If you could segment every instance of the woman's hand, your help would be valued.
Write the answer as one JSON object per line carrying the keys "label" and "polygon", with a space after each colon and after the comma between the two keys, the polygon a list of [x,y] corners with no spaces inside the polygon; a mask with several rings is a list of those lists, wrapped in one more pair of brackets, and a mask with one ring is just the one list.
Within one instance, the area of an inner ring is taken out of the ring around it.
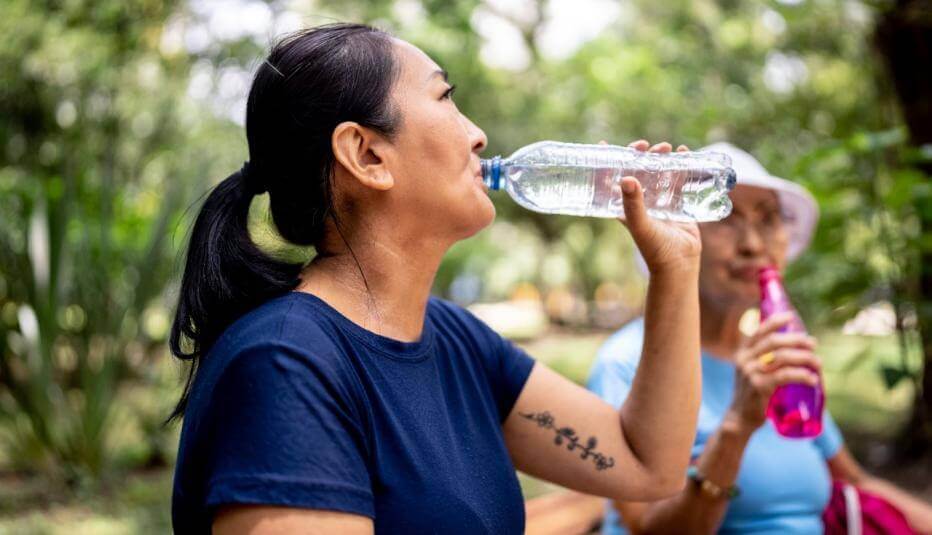
{"label": "woman's hand", "polygon": [[800,383],[815,386],[820,382],[821,362],[813,352],[815,340],[804,333],[781,333],[777,331],[792,320],[791,312],[773,315],[761,324],[757,332],[744,342],[735,356],[736,370],[734,399],[726,417],[738,425],[742,430],[751,433],[764,423],[770,398],[776,388],[785,384]]}
{"label": "woman's hand", "polygon": [[[698,269],[699,256],[701,251],[701,243],[698,228],[695,223],[682,223],[662,220],[648,216],[645,205],[643,189],[639,181],[633,176],[622,177],[620,185],[616,186],[622,195],[625,217],[621,220],[630,232],[651,273],[655,273],[659,271],[679,268]],[[663,142],[650,147],[649,152],[668,153],[673,149],[669,143]],[[645,139],[629,143],[629,147],[642,151],[648,150],[649,144]],[[690,150],[682,144],[676,151],[683,152]]]}

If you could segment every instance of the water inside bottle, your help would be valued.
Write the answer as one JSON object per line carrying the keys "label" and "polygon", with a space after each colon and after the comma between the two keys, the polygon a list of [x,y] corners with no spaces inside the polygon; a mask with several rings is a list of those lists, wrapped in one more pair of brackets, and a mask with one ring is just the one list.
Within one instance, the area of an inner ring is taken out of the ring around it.
{"label": "water inside bottle", "polygon": [[[541,212],[593,217],[614,218],[623,216],[623,203],[619,186],[623,175],[623,169],[610,167],[569,167],[513,163],[505,171],[509,179],[505,184],[516,201],[526,208]],[[731,212],[731,202],[714,173],[698,171],[659,171],[645,170],[632,173],[641,182],[648,213],[655,218],[679,221],[715,221],[725,217]]]}

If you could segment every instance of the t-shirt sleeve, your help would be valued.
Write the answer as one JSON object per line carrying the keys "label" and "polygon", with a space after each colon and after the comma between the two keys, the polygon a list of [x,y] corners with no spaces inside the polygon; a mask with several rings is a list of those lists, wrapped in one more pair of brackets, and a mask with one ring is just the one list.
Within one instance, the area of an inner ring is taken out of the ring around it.
{"label": "t-shirt sleeve", "polygon": [[814,439],[814,445],[818,448],[824,459],[828,460],[832,458],[837,454],[844,442],[842,435],[837,425],[829,412],[825,410],[823,416],[823,429],[821,434]]}
{"label": "t-shirt sleeve", "polygon": [[312,355],[303,350],[275,342],[247,349],[235,357],[222,373],[212,395],[212,405],[203,424],[211,426],[205,456],[207,460],[206,506],[213,510],[221,504],[264,504],[340,511],[375,517],[364,435],[358,423],[361,419],[353,402],[353,388],[335,359]]}
{"label": "t-shirt sleeve", "polygon": [[630,392],[640,358],[640,353],[643,342],[639,325],[633,324],[626,327],[611,337],[602,345],[597,354],[596,361],[590,373],[587,388],[617,409],[622,405]]}
{"label": "t-shirt sleeve", "polygon": [[504,338],[487,324],[467,310],[457,305],[438,299],[433,303],[446,313],[445,317],[463,327],[463,334],[475,344],[475,351],[480,358],[494,398],[500,422],[505,422],[525,385],[535,363],[534,359],[512,342]]}
{"label": "t-shirt sleeve", "polygon": [[512,342],[493,332],[492,333],[497,340],[498,356],[494,360],[497,370],[492,379],[500,421],[504,422],[507,418],[525,385],[535,362],[527,353]]}

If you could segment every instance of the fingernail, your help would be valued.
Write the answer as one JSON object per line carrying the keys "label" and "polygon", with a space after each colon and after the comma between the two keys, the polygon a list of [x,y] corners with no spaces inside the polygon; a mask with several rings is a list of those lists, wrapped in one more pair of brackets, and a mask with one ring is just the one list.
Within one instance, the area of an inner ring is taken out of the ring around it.
{"label": "fingernail", "polygon": [[636,188],[635,183],[632,181],[624,181],[622,184],[622,188],[625,193],[630,194],[635,192]]}

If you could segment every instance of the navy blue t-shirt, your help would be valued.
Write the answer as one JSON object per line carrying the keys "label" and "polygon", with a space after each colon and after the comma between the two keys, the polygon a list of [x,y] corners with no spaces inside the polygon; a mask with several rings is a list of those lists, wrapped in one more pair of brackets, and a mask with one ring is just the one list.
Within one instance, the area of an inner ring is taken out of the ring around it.
{"label": "navy blue t-shirt", "polygon": [[373,517],[376,533],[523,533],[524,526],[523,498],[500,428],[528,378],[534,360],[463,309],[433,297],[429,301],[422,337],[418,342],[402,342],[377,335],[355,324],[320,299],[304,292],[290,292],[253,310],[229,327],[203,360],[191,392],[183,424],[174,482],[172,510],[174,530],[179,533],[209,533],[214,511],[223,504],[266,504],[348,512]]}

